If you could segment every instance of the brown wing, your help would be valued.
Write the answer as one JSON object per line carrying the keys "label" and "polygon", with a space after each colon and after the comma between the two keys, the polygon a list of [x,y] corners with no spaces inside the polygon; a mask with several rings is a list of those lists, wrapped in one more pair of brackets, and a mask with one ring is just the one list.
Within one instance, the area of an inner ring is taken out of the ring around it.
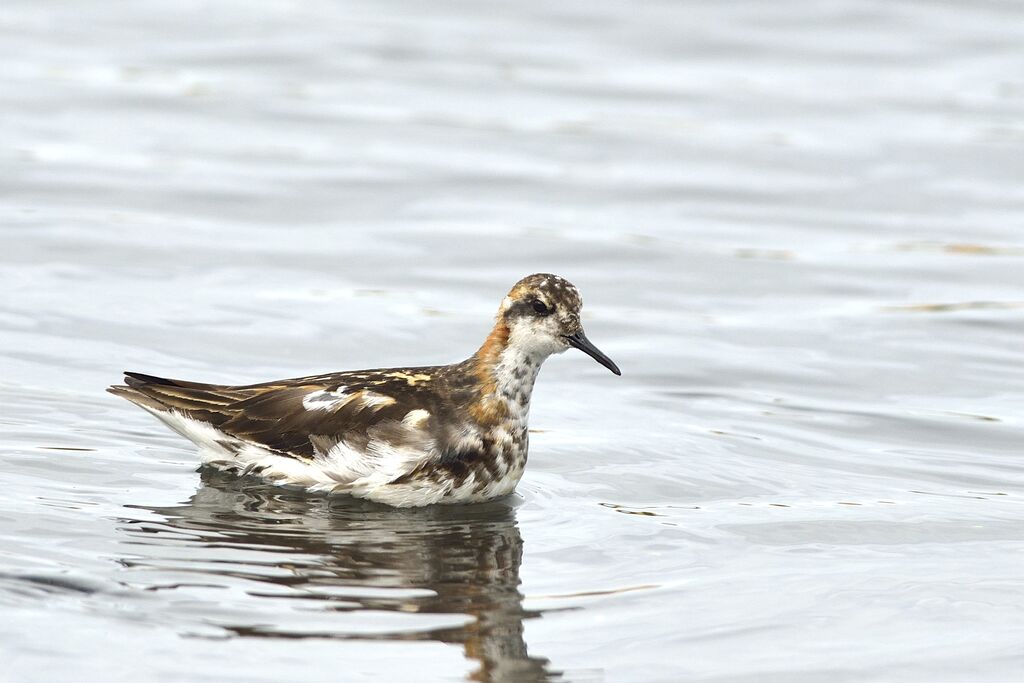
{"label": "brown wing", "polygon": [[244,396],[234,387],[206,384],[161,378],[134,372],[125,372],[125,385],[116,385],[108,388],[109,392],[123,397],[143,407],[156,411],[176,410],[193,419],[215,425],[225,420],[227,408]]}
{"label": "brown wing", "polygon": [[343,440],[355,448],[363,448],[370,438],[387,438],[392,431],[394,438],[408,438],[409,429],[398,428],[404,416],[416,406],[383,393],[386,389],[367,379],[366,373],[342,373],[247,386],[225,386],[173,380],[126,371],[125,386],[112,386],[108,390],[148,409],[159,411],[174,410],[192,419],[207,423],[227,434],[282,454],[308,459]]}

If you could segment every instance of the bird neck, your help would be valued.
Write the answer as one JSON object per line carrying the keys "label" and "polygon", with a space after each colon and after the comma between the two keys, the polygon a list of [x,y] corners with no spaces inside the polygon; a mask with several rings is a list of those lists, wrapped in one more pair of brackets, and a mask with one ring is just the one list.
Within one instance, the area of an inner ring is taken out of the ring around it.
{"label": "bird neck", "polygon": [[527,353],[510,341],[511,332],[505,321],[499,318],[486,340],[474,356],[474,370],[479,387],[479,397],[473,407],[474,416],[482,423],[491,424],[508,419],[520,419],[524,421],[528,415],[530,400],[535,381],[544,359]]}

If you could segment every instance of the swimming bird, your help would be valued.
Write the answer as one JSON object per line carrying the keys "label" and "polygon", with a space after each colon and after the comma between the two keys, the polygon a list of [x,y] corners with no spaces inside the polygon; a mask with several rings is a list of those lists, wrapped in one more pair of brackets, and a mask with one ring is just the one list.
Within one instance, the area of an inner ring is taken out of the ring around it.
{"label": "swimming bird", "polygon": [[511,494],[522,477],[528,452],[528,419],[532,390],[541,365],[548,357],[574,346],[619,376],[619,367],[587,339],[580,321],[582,300],[576,286],[556,275],[542,273],[528,276],[517,282],[501,302],[493,328],[481,347],[468,360],[444,366],[376,369],[335,373],[247,385],[229,386],[168,379],[126,371],[124,385],[113,385],[107,390],[138,405],[199,446],[203,463],[220,469],[259,476],[272,483],[302,487],[312,491],[342,493],[398,507],[480,502]]}

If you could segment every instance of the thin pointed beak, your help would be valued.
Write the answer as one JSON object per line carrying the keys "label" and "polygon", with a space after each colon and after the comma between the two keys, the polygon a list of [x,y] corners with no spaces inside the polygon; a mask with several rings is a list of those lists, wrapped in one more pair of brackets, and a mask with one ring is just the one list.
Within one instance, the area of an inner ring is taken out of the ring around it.
{"label": "thin pointed beak", "polygon": [[570,345],[582,351],[607,368],[617,376],[621,376],[621,372],[615,363],[589,341],[582,329],[576,333],[571,335],[565,335],[565,338]]}

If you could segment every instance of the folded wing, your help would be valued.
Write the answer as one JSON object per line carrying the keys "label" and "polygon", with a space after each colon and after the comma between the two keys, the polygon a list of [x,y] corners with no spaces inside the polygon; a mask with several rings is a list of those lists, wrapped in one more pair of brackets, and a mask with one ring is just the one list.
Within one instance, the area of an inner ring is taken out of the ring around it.
{"label": "folded wing", "polygon": [[[249,386],[226,386],[167,379],[128,372],[124,383],[108,390],[138,404],[204,448],[213,446],[235,455],[242,465],[254,462],[258,453],[295,459],[316,468],[334,482],[346,484],[369,478],[383,482],[413,470],[438,452],[430,427],[430,412],[402,402],[376,388],[370,389],[345,373]],[[197,429],[181,428],[182,418],[198,425]]]}

